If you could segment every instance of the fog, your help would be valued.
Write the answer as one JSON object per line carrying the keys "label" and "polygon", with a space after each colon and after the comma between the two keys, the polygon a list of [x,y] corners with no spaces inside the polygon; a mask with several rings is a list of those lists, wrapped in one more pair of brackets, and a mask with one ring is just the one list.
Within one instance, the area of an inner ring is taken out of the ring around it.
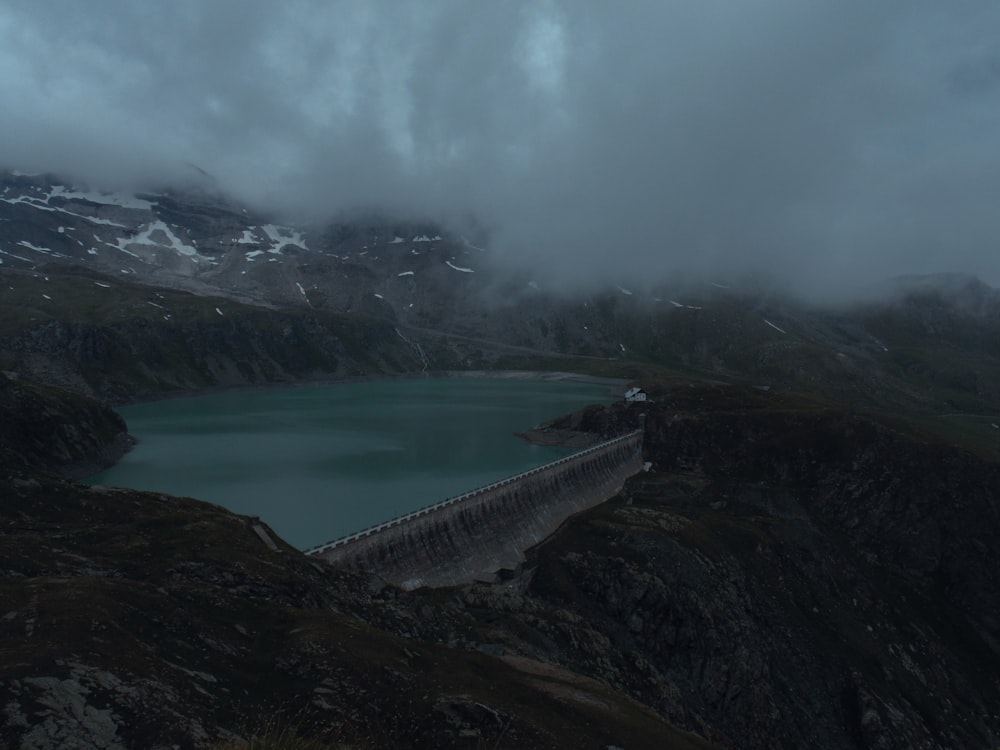
{"label": "fog", "polygon": [[960,270],[1000,286],[1000,5],[992,0],[865,2],[854,0],[627,0],[552,0],[482,3],[467,0],[276,2],[233,0],[44,2],[14,0],[0,8],[0,164],[26,171],[55,171],[101,186],[148,186],[190,179],[193,165],[212,174],[220,189],[250,203],[306,220],[346,217],[359,210],[461,223],[470,217],[488,230],[491,253],[552,283],[571,286],[615,279],[625,283],[673,275],[728,282],[749,275],[773,277],[808,296],[846,296],[888,275]]}

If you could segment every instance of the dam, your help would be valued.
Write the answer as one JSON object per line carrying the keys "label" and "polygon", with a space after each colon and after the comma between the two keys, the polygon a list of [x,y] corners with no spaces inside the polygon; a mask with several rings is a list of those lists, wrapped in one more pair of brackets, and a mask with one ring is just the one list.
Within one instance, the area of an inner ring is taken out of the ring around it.
{"label": "dam", "polygon": [[406,589],[447,586],[476,581],[495,581],[499,570],[516,569],[524,560],[524,552],[550,535],[570,516],[604,502],[619,492],[627,479],[642,471],[643,416],[639,416],[641,428],[550,463],[423,508],[362,531],[307,550],[306,554],[340,567],[371,572]]}

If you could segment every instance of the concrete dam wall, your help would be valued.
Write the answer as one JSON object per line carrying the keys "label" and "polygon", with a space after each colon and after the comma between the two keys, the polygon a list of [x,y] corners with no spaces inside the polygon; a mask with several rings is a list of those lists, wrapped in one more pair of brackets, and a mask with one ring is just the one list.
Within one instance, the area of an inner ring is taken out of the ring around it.
{"label": "concrete dam wall", "polygon": [[306,551],[335,565],[374,572],[389,581],[409,589],[425,586],[444,586],[481,580],[492,581],[500,569],[515,569],[524,559],[524,552],[553,533],[569,516],[601,503],[618,493],[627,479],[642,470],[642,428],[529,471],[424,508],[399,518]]}

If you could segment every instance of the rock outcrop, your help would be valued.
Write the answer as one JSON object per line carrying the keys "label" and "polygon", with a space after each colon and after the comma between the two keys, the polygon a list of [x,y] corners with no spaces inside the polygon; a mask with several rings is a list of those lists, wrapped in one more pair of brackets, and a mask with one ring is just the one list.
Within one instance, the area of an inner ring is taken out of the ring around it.
{"label": "rock outcrop", "polygon": [[420,370],[420,359],[412,344],[402,339],[391,324],[361,315],[349,316],[298,309],[278,310],[250,306],[220,298],[204,297],[76,272],[40,278],[25,274],[9,274],[6,296],[15,302],[10,314],[21,316],[5,327],[0,320],[0,368],[117,403],[203,388],[304,381],[313,378],[337,378]]}
{"label": "rock outcrop", "polygon": [[73,478],[85,477],[111,465],[133,445],[124,420],[108,406],[81,395],[53,387],[24,382],[0,372],[0,468],[26,475],[42,472],[50,472]]}

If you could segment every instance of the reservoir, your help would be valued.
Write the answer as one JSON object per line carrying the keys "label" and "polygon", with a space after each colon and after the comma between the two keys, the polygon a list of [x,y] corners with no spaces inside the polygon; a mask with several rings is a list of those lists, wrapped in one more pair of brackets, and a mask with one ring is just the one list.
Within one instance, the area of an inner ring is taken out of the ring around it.
{"label": "reservoir", "polygon": [[157,491],[214,502],[240,514],[259,516],[290,544],[305,549],[569,454],[568,448],[532,445],[513,434],[591,404],[611,401],[608,386],[565,381],[460,377],[392,380],[274,388],[196,396],[128,406],[119,409],[139,443],[113,467],[88,479],[91,483]]}

